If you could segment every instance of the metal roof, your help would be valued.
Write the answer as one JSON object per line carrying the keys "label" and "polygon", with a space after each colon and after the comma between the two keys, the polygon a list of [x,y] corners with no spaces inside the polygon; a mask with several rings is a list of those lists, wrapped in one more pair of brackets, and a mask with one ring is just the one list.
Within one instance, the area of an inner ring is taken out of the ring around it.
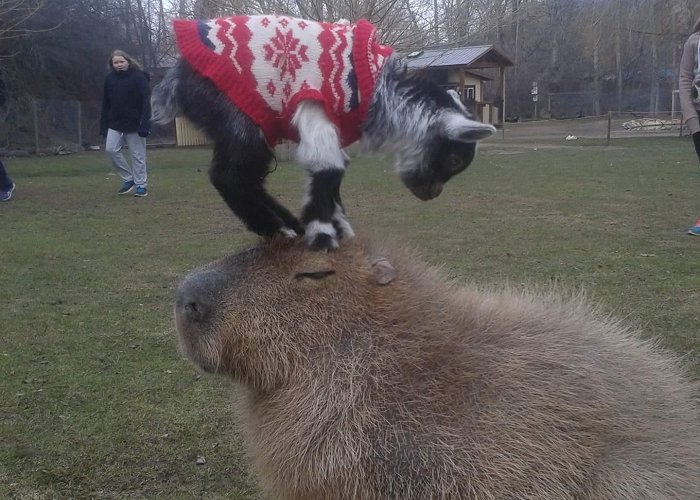
{"label": "metal roof", "polygon": [[414,52],[407,55],[405,61],[409,69],[419,69],[429,67],[462,66],[470,66],[490,52],[500,60],[503,66],[512,66],[513,64],[511,60],[492,45],[483,45],[481,46],[475,46],[448,48],[440,48]]}

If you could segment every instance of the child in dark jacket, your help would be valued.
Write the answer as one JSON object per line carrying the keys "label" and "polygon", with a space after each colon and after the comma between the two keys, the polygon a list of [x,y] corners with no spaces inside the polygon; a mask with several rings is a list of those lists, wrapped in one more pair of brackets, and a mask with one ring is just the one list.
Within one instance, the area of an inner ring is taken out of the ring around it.
{"label": "child in dark jacket", "polygon": [[[135,196],[147,197],[146,138],[150,132],[150,120],[151,116],[149,76],[142,69],[138,62],[122,50],[114,50],[110,57],[110,66],[112,70],[105,79],[100,127],[100,134],[106,138],[106,153],[123,181],[118,193],[122,195],[129,194],[135,187]],[[131,167],[126,161],[121,151],[124,144],[127,144],[131,155]]]}

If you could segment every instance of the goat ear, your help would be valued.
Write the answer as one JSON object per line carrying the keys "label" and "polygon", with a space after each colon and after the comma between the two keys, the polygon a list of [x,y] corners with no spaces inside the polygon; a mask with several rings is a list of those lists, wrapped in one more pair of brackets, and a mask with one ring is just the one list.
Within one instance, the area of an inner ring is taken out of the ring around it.
{"label": "goat ear", "polygon": [[386,257],[373,257],[370,261],[372,276],[376,283],[382,286],[391,283],[397,276],[397,271]]}
{"label": "goat ear", "polygon": [[462,109],[466,111],[466,109],[462,101],[458,92],[453,89],[451,89],[447,90],[447,92],[460,107]]}
{"label": "goat ear", "polygon": [[469,119],[462,115],[457,113],[448,113],[443,119],[443,124],[446,135],[450,139],[462,142],[476,142],[491,136],[496,132],[495,127],[489,124],[484,123]]}

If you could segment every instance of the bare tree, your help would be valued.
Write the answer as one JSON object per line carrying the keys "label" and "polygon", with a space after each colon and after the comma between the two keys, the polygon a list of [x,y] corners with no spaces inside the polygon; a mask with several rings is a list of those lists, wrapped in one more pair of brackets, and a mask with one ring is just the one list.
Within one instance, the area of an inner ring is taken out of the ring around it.
{"label": "bare tree", "polygon": [[[122,48],[133,53],[151,70],[168,64],[174,55],[171,22],[174,17],[206,18],[238,14],[279,13],[327,21],[367,19],[378,27],[381,39],[401,53],[427,48],[495,44],[518,63],[507,79],[510,109],[519,113],[530,113],[533,107],[529,92],[533,81],[538,80],[540,92],[586,92],[597,96],[590,112],[598,114],[608,109],[641,108],[660,111],[668,106],[671,87],[675,84],[680,47],[700,10],[697,0],[50,0],[0,0],[0,57],[21,53],[22,59],[16,63],[17,70],[26,71],[26,86],[34,88],[91,88],[89,73],[104,67],[107,54],[114,48]],[[74,55],[72,64],[63,63],[64,53]]]}
{"label": "bare tree", "polygon": [[0,43],[5,48],[9,40],[30,34],[33,31],[27,27],[27,21],[44,7],[45,0],[0,0]]}

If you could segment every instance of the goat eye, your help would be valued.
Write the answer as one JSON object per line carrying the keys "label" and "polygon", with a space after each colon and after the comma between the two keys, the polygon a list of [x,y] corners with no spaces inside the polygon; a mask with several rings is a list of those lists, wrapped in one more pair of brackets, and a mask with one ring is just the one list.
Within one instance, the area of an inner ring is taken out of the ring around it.
{"label": "goat eye", "polygon": [[294,279],[298,281],[305,279],[320,280],[332,275],[336,272],[332,270],[327,270],[325,271],[302,272],[295,274]]}
{"label": "goat eye", "polygon": [[453,154],[449,156],[447,164],[448,168],[452,171],[458,171],[462,169],[463,167],[463,161],[461,157],[457,155]]}

